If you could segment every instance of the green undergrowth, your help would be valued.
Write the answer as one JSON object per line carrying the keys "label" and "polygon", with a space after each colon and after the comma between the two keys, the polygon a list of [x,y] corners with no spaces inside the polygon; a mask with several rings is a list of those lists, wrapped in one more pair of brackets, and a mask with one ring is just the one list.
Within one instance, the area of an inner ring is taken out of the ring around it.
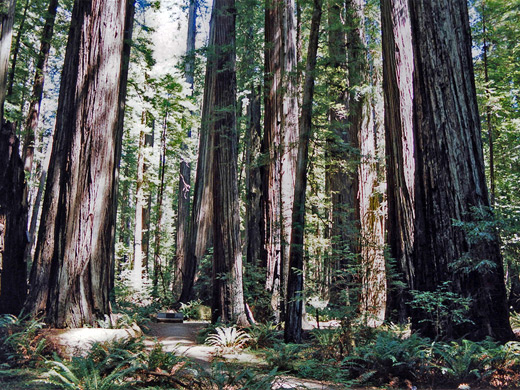
{"label": "green undergrowth", "polygon": [[[85,356],[77,356],[67,359],[58,356],[38,331],[42,325],[32,320],[22,321],[12,317],[2,317],[0,324],[0,389],[39,389],[46,390],[63,389],[92,390],[151,389],[270,389],[273,382],[284,375],[337,383],[346,388],[357,387],[406,388],[412,385],[418,388],[457,388],[464,384],[474,388],[494,388],[499,389],[516,388],[520,382],[520,343],[515,341],[503,344],[488,340],[477,342],[466,340],[443,342],[420,337],[406,329],[392,326],[370,329],[354,326],[348,322],[332,329],[317,329],[306,333],[303,345],[283,343],[281,328],[271,323],[260,324],[244,329],[222,324],[208,325],[201,333],[205,340],[219,351],[209,365],[202,367],[188,358],[164,350],[160,343],[151,344],[140,337],[95,344]],[[243,351],[261,358],[261,363],[239,363],[226,361],[218,355]]]}

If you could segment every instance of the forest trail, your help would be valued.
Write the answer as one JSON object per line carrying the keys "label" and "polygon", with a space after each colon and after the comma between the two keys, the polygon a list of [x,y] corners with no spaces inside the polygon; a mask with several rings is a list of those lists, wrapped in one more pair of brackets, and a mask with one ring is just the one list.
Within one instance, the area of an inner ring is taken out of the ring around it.
{"label": "forest trail", "polygon": [[[186,322],[182,323],[151,323],[147,325],[146,335],[156,339],[163,345],[164,351],[169,352],[173,352],[188,357],[205,369],[209,369],[216,352],[216,347],[198,344],[196,339],[199,331],[205,327],[208,323],[200,322]],[[292,377],[285,376],[281,376],[277,384],[273,385],[273,389],[297,389],[330,390],[337,389],[330,384],[309,380],[304,380]],[[226,361],[253,364],[266,364],[259,356],[244,352],[236,354],[228,354],[222,356]],[[153,339],[147,338],[147,342],[153,345]]]}

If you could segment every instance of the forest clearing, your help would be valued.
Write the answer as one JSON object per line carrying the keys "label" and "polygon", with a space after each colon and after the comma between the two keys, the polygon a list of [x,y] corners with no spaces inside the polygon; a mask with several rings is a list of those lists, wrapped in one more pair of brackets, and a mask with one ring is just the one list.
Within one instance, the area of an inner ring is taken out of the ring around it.
{"label": "forest clearing", "polygon": [[500,389],[520,387],[520,0],[0,0],[0,384],[16,390],[215,389]]}

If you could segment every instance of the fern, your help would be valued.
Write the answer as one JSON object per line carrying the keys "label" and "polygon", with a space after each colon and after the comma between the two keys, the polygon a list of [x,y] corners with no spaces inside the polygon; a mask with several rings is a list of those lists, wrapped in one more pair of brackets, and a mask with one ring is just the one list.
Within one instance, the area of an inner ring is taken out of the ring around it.
{"label": "fern", "polygon": [[251,338],[248,334],[243,331],[239,330],[234,327],[218,327],[215,329],[216,333],[210,335],[206,340],[206,344],[217,347],[218,350],[222,352],[228,350],[232,351],[236,351],[242,349]]}

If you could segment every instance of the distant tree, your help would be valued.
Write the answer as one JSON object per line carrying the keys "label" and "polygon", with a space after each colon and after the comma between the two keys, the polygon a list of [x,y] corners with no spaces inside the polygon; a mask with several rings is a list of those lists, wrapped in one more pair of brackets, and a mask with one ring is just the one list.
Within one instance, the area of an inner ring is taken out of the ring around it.
{"label": "distant tree", "polygon": [[30,279],[30,293],[26,303],[26,309],[35,316],[43,316],[49,325],[57,327],[76,327],[92,323],[110,313],[109,301],[110,269],[113,243],[115,180],[120,139],[119,114],[122,94],[120,94],[126,6],[126,2],[122,0],[106,2],[97,1],[87,2],[78,0],[74,4],[60,91],[55,132],[36,252]]}
{"label": "distant tree", "polygon": [[302,325],[304,294],[303,272],[304,260],[304,246],[305,208],[309,146],[311,140],[312,120],[312,111],[314,92],[315,72],[319,39],[319,33],[322,11],[322,0],[315,0],[312,18],[305,74],[305,82],[303,90],[302,111],[299,129],[299,135],[298,154],[296,170],[295,191],[292,221],[292,230],[287,295],[287,307],[285,313],[284,337],[286,342],[294,342],[298,343],[302,341]]}
{"label": "distant tree", "polygon": [[265,106],[263,152],[267,159],[264,174],[265,243],[267,262],[267,272],[266,289],[273,295],[271,304],[276,321],[280,321],[284,305],[288,271],[292,212],[294,196],[294,176],[296,163],[298,132],[298,97],[295,5],[293,0],[274,0],[266,2],[265,17],[265,89],[264,102]]}
{"label": "distant tree", "polygon": [[[178,206],[176,248],[176,265],[174,285],[174,292],[179,293],[182,286],[182,273],[185,266],[185,257],[187,249],[189,235],[190,221],[191,166],[191,163],[186,156],[181,156],[181,161],[179,169],[178,200]],[[190,0],[189,4],[188,21],[188,28],[186,50],[185,79],[191,89],[193,96],[194,82],[195,60],[195,49],[197,29],[197,0]],[[181,149],[185,152],[187,151],[187,146],[184,144]],[[191,137],[191,128],[186,136]]]}

